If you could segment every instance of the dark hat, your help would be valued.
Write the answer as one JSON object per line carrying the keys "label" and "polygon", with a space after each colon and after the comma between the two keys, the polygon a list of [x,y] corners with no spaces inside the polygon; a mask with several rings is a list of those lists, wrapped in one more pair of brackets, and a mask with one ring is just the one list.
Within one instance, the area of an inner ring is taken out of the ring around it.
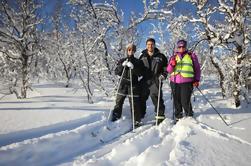
{"label": "dark hat", "polygon": [[183,40],[179,40],[177,43],[177,47],[186,47],[187,45],[187,41],[186,41],[182,39]]}

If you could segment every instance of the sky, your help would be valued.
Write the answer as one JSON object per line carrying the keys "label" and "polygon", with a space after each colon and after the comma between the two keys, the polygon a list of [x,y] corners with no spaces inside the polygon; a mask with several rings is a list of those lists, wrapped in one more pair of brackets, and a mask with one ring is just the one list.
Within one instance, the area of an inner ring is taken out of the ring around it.
{"label": "sky", "polygon": [[[116,2],[118,6],[118,8],[124,12],[124,20],[127,25],[128,23],[130,18],[131,12],[139,13],[144,11],[144,9],[143,4],[141,0],[117,0]],[[53,14],[56,2],[56,0],[44,0],[44,7],[41,12],[44,14],[42,15],[51,15]],[[60,0],[64,7],[64,11],[65,9],[66,11],[65,15],[66,14],[68,13],[69,15],[70,10],[67,6],[66,3],[67,5],[68,0]],[[102,0],[93,0],[93,3],[99,3],[110,2],[110,0],[106,1]]]}
{"label": "sky", "polygon": [[[129,23],[130,17],[132,12],[134,12],[136,14],[142,13],[144,12],[144,8],[142,0],[117,0],[116,2],[119,10],[123,11],[124,15],[124,24],[128,25]],[[156,23],[156,21],[147,21],[138,25],[138,29],[140,29],[143,34],[142,40],[140,44],[140,47],[143,48],[145,47],[145,40],[151,35],[147,34],[151,31],[152,28],[151,23]],[[44,0],[44,7],[41,11],[42,15],[48,16],[48,17],[52,15],[54,11],[56,2],[55,0]],[[66,6],[68,0],[60,0],[64,7],[64,14],[69,16],[65,19],[67,19],[67,21],[71,20],[71,18],[69,18],[70,9]],[[48,31],[52,30],[51,21],[52,20],[48,18],[44,21],[46,21],[47,27],[47,31]],[[101,0],[93,0],[93,3],[99,3],[110,2],[110,0],[105,0],[107,1]],[[163,0],[159,2],[162,4],[165,2]],[[74,25],[74,21],[70,21],[72,25]]]}
{"label": "sky", "polygon": [[[142,0],[116,0],[117,5],[119,10],[123,11],[124,15],[124,24],[127,25],[129,24],[130,17],[133,11],[136,14],[143,13],[144,11],[144,6]],[[141,32],[141,36],[142,38],[138,47],[142,49],[145,48],[145,42],[149,37],[153,37],[148,33],[153,29],[152,24],[157,25],[158,21],[154,20],[150,20],[142,23],[137,26],[138,30]],[[181,1],[177,3],[173,9],[175,15],[177,15],[181,13],[189,13],[193,11],[193,8],[192,8],[186,4],[188,3],[182,2]],[[49,16],[53,15],[54,10],[55,8],[56,0],[44,0],[44,7],[41,12],[45,15]],[[68,1],[69,0],[58,0],[63,4],[64,8],[65,20],[70,23],[72,27],[74,26],[74,22],[70,17],[70,9],[69,5],[66,5]],[[51,21],[51,19],[47,18],[49,19],[46,19],[47,28],[48,31],[52,30]],[[106,2],[110,3],[112,1],[110,0],[94,0],[91,2],[96,3],[102,3]],[[160,0],[160,6],[162,6],[166,1],[164,0]],[[156,34],[154,37],[155,38],[157,43],[158,43],[158,37]],[[170,34],[166,34],[167,38],[171,35]],[[149,0],[146,1],[149,2]],[[210,0],[213,1],[215,0]]]}
{"label": "sky", "polygon": [[[139,14],[144,12],[144,5],[142,1],[143,0],[116,0],[116,2],[118,6],[119,9],[123,11],[124,15],[124,24],[127,25],[129,24],[130,19],[132,12],[138,15]],[[146,38],[153,37],[149,33],[152,29],[152,25],[150,24],[157,24],[158,22],[159,21],[147,20],[149,21],[145,21],[137,26],[137,27],[140,31],[142,34],[142,39],[139,46],[141,49],[145,48],[145,41],[148,39]],[[94,0],[92,1],[97,3],[102,2],[110,2],[109,0],[103,1],[105,0]],[[160,5],[163,5],[165,1],[166,0],[160,0]],[[156,42],[158,42],[157,35],[156,37]],[[150,0],[146,1],[148,2]]]}

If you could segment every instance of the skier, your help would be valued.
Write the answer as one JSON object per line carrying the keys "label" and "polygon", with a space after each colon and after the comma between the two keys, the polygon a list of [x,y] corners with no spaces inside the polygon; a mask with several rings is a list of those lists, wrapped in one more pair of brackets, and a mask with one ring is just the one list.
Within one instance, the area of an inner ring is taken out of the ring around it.
{"label": "skier", "polygon": [[[143,62],[144,66],[144,76],[142,80],[141,81],[141,96],[140,94],[141,102],[141,118],[145,118],[144,117],[146,113],[146,102],[149,96],[149,94],[155,107],[155,111],[156,115],[155,118],[157,122],[156,123],[158,124],[162,122],[165,118],[165,107],[163,99],[162,88],[162,82],[167,76],[166,68],[167,66],[167,59],[155,46],[155,41],[153,38],[149,38],[146,42],[146,49],[142,51],[142,53],[139,59]],[[157,116],[158,97],[159,97],[159,114]],[[159,96],[158,95],[159,89],[160,88],[160,96]],[[160,82],[161,80],[161,84],[159,84]]]}
{"label": "skier", "polygon": [[[126,97],[127,95],[129,98],[130,106],[132,112],[132,104],[134,105],[134,109],[135,125],[137,128],[140,124],[141,118],[140,112],[139,97],[139,83],[138,78],[142,76],[143,66],[142,62],[133,56],[136,51],[136,46],[133,44],[129,44],[126,49],[127,57],[120,60],[119,61],[115,70],[115,74],[121,76],[121,82],[118,88],[119,88],[118,93],[116,99],[116,104],[113,110],[112,117],[111,121],[115,121],[121,118],[123,104]],[[133,104],[132,102],[131,97],[131,92],[130,81],[132,81],[133,97]],[[132,78],[130,78],[130,68],[132,72]],[[123,72],[124,69],[124,74]]]}
{"label": "skier", "polygon": [[193,116],[193,112],[191,102],[191,95],[193,90],[193,86],[198,87],[199,85],[201,71],[200,69],[200,65],[197,58],[196,54],[187,50],[187,41],[183,40],[179,40],[177,43],[177,50],[174,55],[170,58],[167,69],[168,73],[171,73],[170,79],[170,83],[174,100],[175,114],[176,121],[183,117],[183,108],[186,116]]}

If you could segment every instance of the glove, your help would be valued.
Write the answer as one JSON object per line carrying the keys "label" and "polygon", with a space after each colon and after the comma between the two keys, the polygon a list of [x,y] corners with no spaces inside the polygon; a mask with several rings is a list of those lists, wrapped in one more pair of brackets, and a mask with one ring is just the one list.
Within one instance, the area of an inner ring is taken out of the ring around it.
{"label": "glove", "polygon": [[126,59],[122,64],[123,68],[124,67],[127,65],[128,61]]}
{"label": "glove", "polygon": [[165,80],[165,77],[162,75],[159,76],[159,81],[161,81]]}
{"label": "glove", "polygon": [[193,82],[193,85],[194,87],[198,87],[199,86],[199,82]]}
{"label": "glove", "polygon": [[176,62],[175,58],[173,58],[170,60],[170,64],[174,67],[176,66]]}
{"label": "glove", "polygon": [[134,66],[131,62],[127,62],[127,67],[130,67],[128,68],[133,69],[134,67]]}

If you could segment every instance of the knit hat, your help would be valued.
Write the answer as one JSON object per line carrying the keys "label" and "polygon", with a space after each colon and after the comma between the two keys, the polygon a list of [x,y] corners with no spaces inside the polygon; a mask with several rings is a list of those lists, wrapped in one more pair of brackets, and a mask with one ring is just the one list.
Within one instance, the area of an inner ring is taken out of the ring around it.
{"label": "knit hat", "polygon": [[136,52],[136,45],[132,44],[134,43],[129,43],[126,48],[127,52],[129,48],[132,48],[133,51]]}
{"label": "knit hat", "polygon": [[185,49],[187,45],[187,41],[186,41],[182,39],[183,40],[179,40],[177,43],[177,47],[185,47]]}

